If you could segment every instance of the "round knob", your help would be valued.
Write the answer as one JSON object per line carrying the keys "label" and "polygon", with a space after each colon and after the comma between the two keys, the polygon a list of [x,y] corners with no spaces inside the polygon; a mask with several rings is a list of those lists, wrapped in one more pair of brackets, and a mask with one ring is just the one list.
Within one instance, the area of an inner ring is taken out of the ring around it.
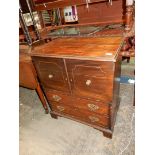
{"label": "round knob", "polygon": [[48,75],[49,79],[52,79],[54,77],[52,76],[54,75],[50,74]]}
{"label": "round knob", "polygon": [[87,87],[88,86],[91,84],[91,80],[87,80],[86,83]]}

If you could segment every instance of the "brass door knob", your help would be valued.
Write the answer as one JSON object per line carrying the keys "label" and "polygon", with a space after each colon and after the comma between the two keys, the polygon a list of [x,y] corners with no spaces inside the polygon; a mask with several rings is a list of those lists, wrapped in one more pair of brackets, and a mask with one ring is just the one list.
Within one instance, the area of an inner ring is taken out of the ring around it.
{"label": "brass door knob", "polygon": [[54,101],[59,102],[62,98],[61,97],[57,95],[53,95],[52,97]]}
{"label": "brass door knob", "polygon": [[65,109],[65,108],[61,106],[57,106],[57,109],[60,111],[64,111]]}
{"label": "brass door knob", "polygon": [[99,106],[98,106],[94,104],[89,104],[87,105],[89,109],[89,110],[94,111],[99,109]]}
{"label": "brass door knob", "polygon": [[99,120],[99,118],[93,116],[89,116],[90,121],[93,122],[98,122]]}
{"label": "brass door knob", "polygon": [[50,73],[48,76],[49,79],[52,79],[53,77],[52,73],[51,75]]}
{"label": "brass door knob", "polygon": [[91,80],[86,80],[86,84],[88,87],[91,83]]}

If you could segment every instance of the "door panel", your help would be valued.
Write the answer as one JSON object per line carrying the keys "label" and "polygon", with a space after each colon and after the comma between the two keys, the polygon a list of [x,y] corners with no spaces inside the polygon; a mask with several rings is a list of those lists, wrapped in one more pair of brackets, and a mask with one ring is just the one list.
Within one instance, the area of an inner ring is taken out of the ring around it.
{"label": "door panel", "polygon": [[65,69],[63,59],[53,58],[45,58],[33,57],[33,60],[37,71],[41,82],[44,87],[50,88],[56,90],[67,91],[68,93],[69,89],[68,80],[67,78]]}
{"label": "door panel", "polygon": [[67,67],[70,80],[73,94],[78,96],[82,96],[89,99],[90,98],[97,100],[95,101],[99,101],[101,100],[106,102],[110,102],[112,101],[113,85],[113,62],[103,62],[84,60],[66,60]]}

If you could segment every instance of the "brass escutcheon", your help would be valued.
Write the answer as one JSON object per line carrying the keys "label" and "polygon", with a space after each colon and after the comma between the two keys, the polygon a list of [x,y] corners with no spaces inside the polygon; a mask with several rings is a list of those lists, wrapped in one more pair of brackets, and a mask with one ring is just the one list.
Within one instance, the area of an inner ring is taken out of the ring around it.
{"label": "brass escutcheon", "polygon": [[89,116],[89,118],[91,121],[92,122],[98,122],[99,120],[99,118],[93,116]]}
{"label": "brass escutcheon", "polygon": [[53,100],[57,102],[59,102],[62,98],[61,97],[57,95],[53,95]]}
{"label": "brass escutcheon", "polygon": [[65,109],[65,108],[61,106],[57,106],[57,109],[60,111],[64,111]]}
{"label": "brass escutcheon", "polygon": [[89,104],[87,105],[89,109],[89,110],[94,111],[99,109],[99,106],[98,106],[94,104]]}

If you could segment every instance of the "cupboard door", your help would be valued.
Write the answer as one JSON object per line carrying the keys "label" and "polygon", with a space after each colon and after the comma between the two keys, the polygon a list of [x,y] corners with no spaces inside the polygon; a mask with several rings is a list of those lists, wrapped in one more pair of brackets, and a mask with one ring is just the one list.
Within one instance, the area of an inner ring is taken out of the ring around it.
{"label": "cupboard door", "polygon": [[99,61],[81,60],[71,60],[67,59],[66,62],[68,73],[71,84],[72,91],[73,95],[79,96],[80,97],[84,97],[88,99],[96,99],[94,100],[99,101],[101,100],[107,103],[107,102],[111,102],[113,97],[113,64],[114,66],[113,62],[103,62]]}
{"label": "cupboard door", "polygon": [[57,58],[47,58],[33,57],[33,59],[36,69],[38,73],[39,78],[41,82],[41,83],[44,87],[56,90],[64,91],[69,92],[70,89],[69,88],[68,81],[64,65],[63,59]]}

